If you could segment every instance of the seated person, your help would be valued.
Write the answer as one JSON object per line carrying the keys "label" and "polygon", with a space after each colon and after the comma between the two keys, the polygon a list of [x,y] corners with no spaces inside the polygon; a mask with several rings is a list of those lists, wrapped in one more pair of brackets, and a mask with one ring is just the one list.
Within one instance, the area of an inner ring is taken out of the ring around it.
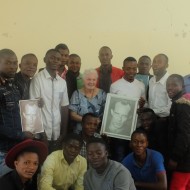
{"label": "seated person", "polygon": [[83,145],[80,152],[80,155],[86,158],[87,157],[86,152],[86,144],[89,139],[93,137],[97,137],[101,138],[100,134],[98,132],[97,134],[98,130],[99,119],[95,114],[91,113],[89,113],[85,114],[82,118],[82,131],[81,135],[83,140]]}
{"label": "seated person", "polygon": [[12,168],[13,170],[2,177],[0,179],[0,187],[1,189],[14,190],[37,190],[37,184],[35,180],[32,180],[33,176],[37,173],[39,167],[43,162],[46,159],[48,152],[47,146],[43,143],[41,142],[28,139],[14,146],[7,154],[5,161],[8,167]]}
{"label": "seated person", "polygon": [[82,120],[82,116],[85,114],[90,112],[96,114],[102,120],[104,108],[106,100],[106,94],[103,90],[96,87],[96,85],[98,77],[97,71],[94,69],[89,69],[84,72],[83,77],[84,86],[80,89],[75,91],[72,96],[71,98],[69,107],[71,120],[73,121],[73,132],[79,134],[82,130],[81,122]]}
{"label": "seated person", "polygon": [[134,182],[129,171],[121,164],[115,161],[111,160],[108,159],[108,155],[107,146],[106,142],[101,138],[91,138],[87,143],[87,159],[91,167],[89,169],[86,173],[84,177],[84,189],[87,190],[135,190]]}
{"label": "seated person", "polygon": [[147,148],[148,146],[148,142],[147,135],[145,131],[140,129],[137,129],[137,130],[133,132],[131,137],[130,146],[131,147],[133,152],[126,156],[122,162],[123,165],[130,171],[133,178],[135,182],[135,185],[138,190],[165,190],[167,189],[167,185],[166,174],[164,166],[164,160],[162,155],[158,152]]}
{"label": "seated person", "polygon": [[63,150],[58,150],[51,153],[47,158],[43,165],[40,177],[39,178],[39,190],[53,190],[51,189],[67,190],[71,188],[74,188],[74,190],[82,190],[84,189],[83,184],[83,180],[84,172],[85,174],[87,168],[87,164],[86,159],[79,155],[83,142],[79,135],[75,134],[68,134],[63,141]]}

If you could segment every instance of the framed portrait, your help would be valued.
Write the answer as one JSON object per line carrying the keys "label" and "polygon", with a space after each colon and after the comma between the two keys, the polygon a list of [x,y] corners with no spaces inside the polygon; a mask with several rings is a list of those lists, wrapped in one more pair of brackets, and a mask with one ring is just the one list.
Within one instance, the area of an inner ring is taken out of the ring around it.
{"label": "framed portrait", "polygon": [[44,132],[42,120],[41,108],[38,105],[38,99],[32,99],[30,100],[21,100],[19,101],[20,111],[21,121],[22,127],[22,131],[29,131],[33,133],[34,134]]}
{"label": "framed portrait", "polygon": [[132,132],[136,129],[137,117],[137,113],[138,103],[139,99],[131,98],[125,97],[127,96],[122,96],[115,94],[108,93],[107,96],[105,108],[103,118],[101,130],[101,134],[107,134],[107,136],[113,137],[121,139],[130,140]]}

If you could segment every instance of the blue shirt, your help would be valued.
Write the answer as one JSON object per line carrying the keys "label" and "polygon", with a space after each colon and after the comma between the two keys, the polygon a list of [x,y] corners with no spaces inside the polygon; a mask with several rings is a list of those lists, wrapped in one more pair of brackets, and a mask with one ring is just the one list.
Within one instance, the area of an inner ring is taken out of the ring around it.
{"label": "blue shirt", "polygon": [[190,93],[190,75],[188,75],[184,76],[184,77],[185,91],[189,93]]}
{"label": "blue shirt", "polygon": [[162,155],[158,152],[151,149],[146,149],[147,153],[146,161],[143,167],[139,167],[136,162],[134,158],[134,153],[131,153],[127,156],[126,156],[122,162],[123,165],[130,171],[134,181],[143,182],[147,182],[152,183],[156,182],[156,174],[161,172],[165,172],[164,164],[164,160]]}

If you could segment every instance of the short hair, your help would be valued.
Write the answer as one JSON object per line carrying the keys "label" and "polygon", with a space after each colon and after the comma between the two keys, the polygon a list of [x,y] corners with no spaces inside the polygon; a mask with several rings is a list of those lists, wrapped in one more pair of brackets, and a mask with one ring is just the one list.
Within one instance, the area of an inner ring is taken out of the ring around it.
{"label": "short hair", "polygon": [[45,57],[50,53],[53,52],[55,52],[59,53],[59,51],[55,49],[50,49],[46,52]]}
{"label": "short hair", "polygon": [[57,51],[61,49],[64,50],[68,50],[69,52],[69,49],[67,45],[62,43],[61,43],[59,44],[54,48],[57,50]]}
{"label": "short hair", "polygon": [[96,70],[97,69],[88,69],[86,70],[85,70],[82,76],[83,79],[85,79],[87,75],[94,74],[96,75],[96,78],[98,78],[98,74]]}
{"label": "short hair", "polygon": [[149,56],[145,55],[144,55],[140,57],[138,61],[139,63],[140,59],[146,58],[144,59],[149,59],[150,63],[151,62],[151,58]]}
{"label": "short hair", "polygon": [[154,111],[155,110],[153,110],[150,108],[142,108],[141,111],[140,115],[141,114],[146,113],[150,113],[153,120],[156,120],[157,116]]}
{"label": "short hair", "polygon": [[82,123],[83,125],[86,121],[88,117],[92,117],[97,118],[99,117],[95,114],[93,113],[87,113],[83,115],[82,118]]}
{"label": "short hair", "polygon": [[148,141],[148,135],[145,129],[141,128],[138,129],[138,128],[134,131],[133,132],[131,136],[131,140],[132,138],[135,134],[143,134],[146,138]]}
{"label": "short hair", "polygon": [[186,85],[184,83],[184,79],[181,75],[177,74],[173,74],[169,76],[168,79],[171,78],[175,78],[179,81],[182,86]]}
{"label": "short hair", "polygon": [[83,143],[83,141],[80,135],[73,133],[71,133],[69,134],[64,137],[62,142],[66,144],[68,144],[71,140],[75,140],[79,142],[80,143],[80,147],[82,147]]}
{"label": "short hair", "polygon": [[94,137],[90,138],[87,142],[86,147],[87,147],[91,144],[95,143],[99,143],[103,145],[107,151],[108,149],[108,144],[105,139],[101,138]]}
{"label": "short hair", "polygon": [[128,57],[123,61],[123,65],[124,67],[126,63],[129,62],[137,62],[137,60],[133,57]]}
{"label": "short hair", "polygon": [[71,54],[70,53],[69,58],[73,57],[76,58],[76,57],[80,59],[81,59],[79,55],[75,54]]}
{"label": "short hair", "polygon": [[30,57],[34,57],[38,60],[36,55],[32,53],[28,53],[28,54],[23,55],[21,59],[21,64],[22,62],[25,58],[32,56]]}
{"label": "short hair", "polygon": [[162,53],[159,54],[155,56],[161,56],[165,58],[167,65],[169,61],[168,56]]}
{"label": "short hair", "polygon": [[1,49],[0,52],[0,57],[2,57],[6,55],[16,55],[14,51],[10,49]]}
{"label": "short hair", "polygon": [[99,54],[101,50],[104,49],[109,49],[112,54],[112,51],[110,47],[106,46],[102,46],[99,51]]}

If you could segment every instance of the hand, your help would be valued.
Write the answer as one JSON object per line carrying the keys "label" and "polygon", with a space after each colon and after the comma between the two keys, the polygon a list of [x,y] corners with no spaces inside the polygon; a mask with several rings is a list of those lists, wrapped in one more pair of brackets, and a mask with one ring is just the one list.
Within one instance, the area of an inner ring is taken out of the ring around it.
{"label": "hand", "polygon": [[145,99],[142,97],[141,96],[138,102],[139,106],[139,108],[143,108],[143,107],[145,103]]}
{"label": "hand", "polygon": [[42,108],[44,106],[44,102],[43,98],[39,97],[41,98],[37,98],[38,100],[38,107]]}
{"label": "hand", "polygon": [[25,139],[34,139],[35,135],[32,133],[28,131],[25,131],[23,132]]}
{"label": "hand", "polygon": [[177,162],[170,159],[168,163],[168,168],[171,170],[175,170],[177,167]]}

